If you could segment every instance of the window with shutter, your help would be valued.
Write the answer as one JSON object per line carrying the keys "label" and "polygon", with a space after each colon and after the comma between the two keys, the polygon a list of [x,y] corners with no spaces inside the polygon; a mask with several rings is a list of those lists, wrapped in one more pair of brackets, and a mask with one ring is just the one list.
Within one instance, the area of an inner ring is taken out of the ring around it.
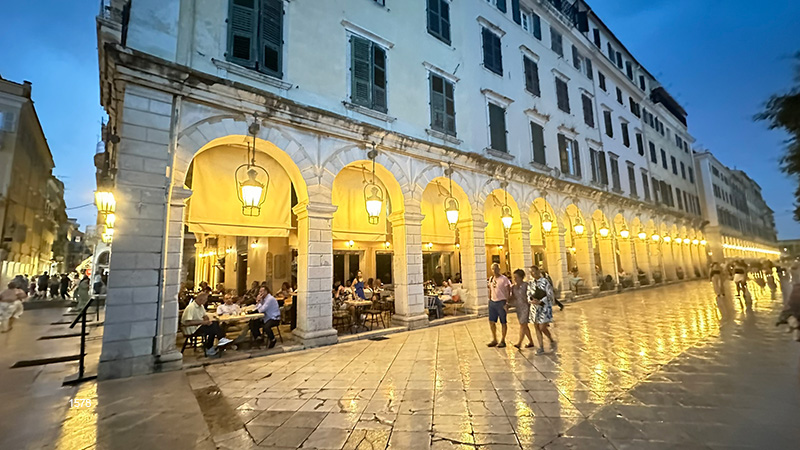
{"label": "window with shutter", "polygon": [[454,136],[456,135],[454,101],[454,85],[450,82],[442,77],[434,74],[430,74],[430,93],[431,129],[438,131]]}
{"label": "window with shutter", "polygon": [[636,138],[638,154],[643,156],[644,154],[644,148],[643,137],[641,133],[636,133]]}
{"label": "window with shutter", "polygon": [[683,202],[682,193],[679,188],[676,188],[676,195],[678,207],[679,209],[683,209]]}
{"label": "window with shutter", "polygon": [[561,172],[565,174],[572,174],[572,170],[573,168],[571,150],[566,136],[558,133],[559,159]]}
{"label": "window with shutter", "polygon": [[625,63],[626,73],[629,79],[633,80],[634,78],[633,72],[632,65],[630,61],[626,61]]}
{"label": "window with shutter", "polygon": [[646,90],[645,77],[642,75],[640,75],[639,80],[639,85],[640,89],[644,91]]}
{"label": "window with shutter", "polygon": [[504,13],[507,12],[507,5],[506,0],[495,0],[497,8],[502,12]]}
{"label": "window with shutter", "polygon": [[366,39],[353,35],[351,39],[351,102],[362,106],[382,112],[387,112],[387,89],[386,66],[386,54],[383,48]]}
{"label": "window with shutter", "polygon": [[570,110],[567,82],[557,77],[556,76],[555,80],[557,99],[557,105],[559,109],[569,114]]}
{"label": "window with shutter", "polygon": [[527,57],[523,57],[524,59],[524,69],[526,89],[529,92],[534,95],[539,96],[541,95],[539,78],[538,71],[538,64],[531,59]]}
{"label": "window with shutter", "polygon": [[660,197],[660,186],[659,181],[652,177],[651,180],[652,181],[653,199],[656,203],[660,203],[662,199]]}
{"label": "window with shutter", "polygon": [[607,91],[606,82],[606,78],[604,74],[598,71],[598,84],[599,86],[603,91]]}
{"label": "window with shutter", "polygon": [[591,59],[586,58],[584,61],[585,61],[585,66],[586,72],[585,72],[588,79],[593,80],[593,65]]}
{"label": "window with shutter", "polygon": [[671,165],[673,174],[677,175],[678,174],[678,170],[676,160],[677,159],[673,156],[670,157],[671,161]]}
{"label": "window with shutter", "polygon": [[694,177],[693,170],[690,166],[688,169],[689,179],[692,184],[694,184]]}
{"label": "window with shutter", "polygon": [[229,4],[228,33],[228,49],[226,55],[228,60],[237,64],[258,70],[272,76],[282,78],[283,12],[283,0],[231,0]]}
{"label": "window with shutter", "polygon": [[582,101],[584,120],[586,124],[590,127],[594,128],[595,126],[594,118],[593,113],[593,103],[591,98],[583,93],[582,97]]}
{"label": "window with shutter", "polygon": [[657,164],[658,162],[657,154],[655,146],[653,142],[649,142],[650,158],[652,163]]}
{"label": "window with shutter", "polygon": [[612,63],[615,61],[615,51],[613,48],[612,44],[609,42],[608,41],[607,46],[608,56]]}
{"label": "window with shutter", "polygon": [[231,0],[229,4],[228,31],[228,42],[227,59],[238,64],[255,69],[257,63],[256,52],[255,52],[257,37],[257,9],[256,0]]}
{"label": "window with shutter", "polygon": [[605,130],[607,136],[612,137],[613,137],[614,133],[613,132],[613,124],[611,115],[611,111],[605,110],[603,111]]}
{"label": "window with shutter", "polygon": [[607,186],[609,183],[607,164],[606,157],[606,153],[601,150],[598,154],[598,158],[599,178],[599,182],[603,185]]}
{"label": "window with shutter", "polygon": [[645,202],[646,201],[650,201],[651,199],[650,191],[649,182],[647,174],[643,172],[641,175],[642,181],[642,188],[644,195]]}
{"label": "window with shutter", "polygon": [[489,111],[490,143],[491,148],[498,151],[507,152],[506,128],[505,119],[505,109],[492,103],[488,103]]}
{"label": "window with shutter", "polygon": [[577,140],[570,140],[571,146],[573,169],[573,175],[578,177],[582,177],[582,173],[580,157],[579,145]]}
{"label": "window with shutter", "polygon": [[563,51],[563,39],[562,35],[551,26],[550,28],[551,34],[551,49],[557,54],[562,57],[564,56]]}
{"label": "window with shutter", "polygon": [[502,76],[503,72],[502,64],[501,43],[500,37],[490,31],[486,28],[482,28],[483,58],[484,66],[491,71]]}
{"label": "window with shutter", "polygon": [[541,40],[542,40],[542,36],[541,21],[540,17],[537,14],[533,13],[532,16],[533,34],[536,39]]}
{"label": "window with shutter", "polygon": [[533,161],[538,164],[546,165],[545,147],[544,138],[544,130],[542,126],[536,123],[530,122],[531,130],[533,153]]}
{"label": "window with shutter", "polygon": [[668,169],[668,164],[667,160],[666,153],[663,149],[660,149],[661,156],[662,162],[662,166],[664,169]]}
{"label": "window with shutter", "polygon": [[520,0],[511,0],[512,16],[513,21],[518,24],[522,24],[521,15],[520,4]]}
{"label": "window with shutter", "polygon": [[636,196],[638,195],[636,183],[635,169],[633,165],[628,164],[627,168],[628,172],[629,184],[629,191],[632,196]]}
{"label": "window with shutter", "polygon": [[686,176],[686,168],[684,162],[680,162],[680,169],[682,178],[684,179],[688,178]]}
{"label": "window with shutter", "polygon": [[623,95],[621,89],[618,87],[616,87],[616,95],[618,103],[623,104]]}
{"label": "window with shutter", "polygon": [[572,45],[572,50],[573,66],[574,66],[576,70],[581,71],[582,67],[582,57],[578,50],[576,46]]}
{"label": "window with shutter", "polygon": [[589,153],[590,151],[590,161],[591,177],[591,181],[596,183],[599,182],[599,170],[597,160],[598,156],[597,155],[598,152],[595,150],[590,148]]}
{"label": "window with shutter", "polygon": [[601,39],[600,30],[596,28],[594,29],[593,30],[593,40],[595,45],[599,48],[601,48]]}
{"label": "window with shutter", "polygon": [[427,0],[428,18],[428,33],[445,43],[451,45],[450,30],[449,2],[446,0]]}
{"label": "window with shutter", "polygon": [[621,52],[617,51],[616,54],[616,59],[618,68],[621,69],[623,68],[623,63],[622,56]]}
{"label": "window with shutter", "polygon": [[628,124],[624,122],[621,122],[621,129],[623,141],[623,145],[626,147],[630,147],[630,140],[629,135]]}

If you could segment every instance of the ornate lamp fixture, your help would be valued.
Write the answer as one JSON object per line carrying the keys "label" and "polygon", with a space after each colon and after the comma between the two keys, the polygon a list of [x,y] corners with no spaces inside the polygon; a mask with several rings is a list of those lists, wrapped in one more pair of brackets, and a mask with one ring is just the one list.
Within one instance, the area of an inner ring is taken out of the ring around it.
{"label": "ornate lamp fixture", "polygon": [[114,213],[110,213],[106,214],[105,219],[106,227],[109,229],[113,229],[115,224],[115,221],[116,217]]}
{"label": "ornate lamp fixture", "polygon": [[261,207],[266,199],[270,176],[265,168],[256,164],[256,136],[260,129],[257,119],[247,128],[252,137],[252,145],[248,143],[247,152],[247,156],[248,162],[238,167],[235,172],[235,177],[237,185],[237,195],[242,205],[242,214],[246,216],[259,216],[261,211]]}
{"label": "ornate lamp fixture", "polygon": [[653,234],[652,236],[652,240],[657,242],[658,241],[661,239],[660,235],[656,234]]}
{"label": "ornate lamp fixture", "polygon": [[368,215],[368,223],[375,226],[379,221],[384,199],[384,195],[383,191],[379,185],[375,183],[375,160],[377,156],[377,151],[373,143],[372,150],[368,153],[368,157],[372,162],[372,175],[371,180],[364,180],[365,184],[364,192],[365,204]]}
{"label": "ornate lamp fixture", "polygon": [[553,221],[551,216],[550,216],[549,212],[545,211],[542,215],[541,223],[543,230],[547,233],[549,233],[552,229],[553,225]]}
{"label": "ornate lamp fixture", "polygon": [[692,240],[692,244],[694,245],[698,245],[700,241],[699,240],[695,238],[695,239]]}
{"label": "ornate lamp fixture", "polygon": [[625,224],[623,223],[621,228],[619,232],[620,238],[621,236],[624,240],[625,239],[629,238],[630,234],[630,232]]}
{"label": "ornate lamp fixture", "polygon": [[102,214],[109,214],[115,212],[116,203],[115,198],[113,193],[109,187],[98,187],[98,189],[95,193],[95,203],[99,213]]}
{"label": "ornate lamp fixture", "polygon": [[664,236],[663,239],[665,243],[670,243],[671,241],[671,237],[667,235],[668,236]]}
{"label": "ornate lamp fixture", "polygon": [[513,216],[511,208],[508,204],[507,197],[507,192],[504,185],[504,203],[501,209],[501,219],[503,226],[508,233],[512,225],[513,221]]}
{"label": "ornate lamp fixture", "polygon": [[700,240],[700,245],[705,246],[707,243],[708,242],[704,239],[702,240]]}
{"label": "ornate lamp fixture", "polygon": [[602,238],[608,237],[610,231],[604,220],[603,221],[598,231]]}
{"label": "ornate lamp fixture", "polygon": [[638,234],[639,239],[642,240],[646,240],[647,236],[647,235],[643,228],[640,228],[640,230]]}
{"label": "ornate lamp fixture", "polygon": [[581,215],[576,214],[575,223],[573,227],[574,230],[576,234],[581,235],[585,232],[585,227],[580,216]]}
{"label": "ornate lamp fixture", "polygon": [[456,230],[459,217],[459,201],[453,196],[452,179],[452,168],[448,167],[445,171],[445,173],[448,177],[449,185],[449,191],[444,201],[444,205],[446,217],[448,224],[450,230]]}

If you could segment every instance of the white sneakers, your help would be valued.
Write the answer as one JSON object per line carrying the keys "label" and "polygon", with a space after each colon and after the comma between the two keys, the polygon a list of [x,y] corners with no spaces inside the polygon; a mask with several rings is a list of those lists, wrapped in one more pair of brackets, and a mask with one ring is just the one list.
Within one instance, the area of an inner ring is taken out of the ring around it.
{"label": "white sneakers", "polygon": [[223,346],[233,342],[232,340],[224,337],[220,339],[219,338],[218,346]]}

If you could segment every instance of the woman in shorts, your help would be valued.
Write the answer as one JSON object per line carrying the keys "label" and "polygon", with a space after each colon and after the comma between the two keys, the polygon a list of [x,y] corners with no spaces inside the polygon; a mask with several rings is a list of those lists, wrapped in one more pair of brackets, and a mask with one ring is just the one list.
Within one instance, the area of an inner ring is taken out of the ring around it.
{"label": "woman in shorts", "polygon": [[518,343],[513,345],[518,349],[521,348],[525,337],[529,338],[526,348],[534,347],[532,335],[528,324],[530,323],[530,312],[531,308],[528,302],[528,283],[524,281],[525,273],[522,269],[516,269],[513,274],[513,278],[514,282],[512,286],[512,303],[516,308],[516,312],[520,328]]}

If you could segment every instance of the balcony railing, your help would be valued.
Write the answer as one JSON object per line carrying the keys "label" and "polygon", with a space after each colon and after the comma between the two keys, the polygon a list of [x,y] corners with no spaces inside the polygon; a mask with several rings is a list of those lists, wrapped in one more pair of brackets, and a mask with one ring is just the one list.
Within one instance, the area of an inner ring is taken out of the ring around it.
{"label": "balcony railing", "polygon": [[565,0],[547,0],[553,9],[565,17],[571,25],[578,26],[578,10],[574,3],[570,3],[569,1]]}

